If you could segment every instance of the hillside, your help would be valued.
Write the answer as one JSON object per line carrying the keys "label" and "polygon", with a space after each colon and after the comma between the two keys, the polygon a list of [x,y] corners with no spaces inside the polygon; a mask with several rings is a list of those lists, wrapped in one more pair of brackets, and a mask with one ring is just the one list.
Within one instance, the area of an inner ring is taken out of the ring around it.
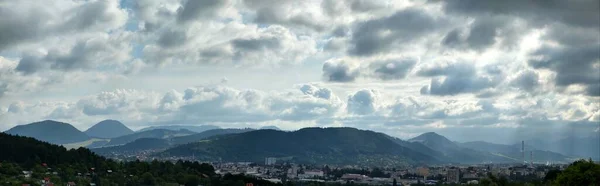
{"label": "hillside", "polygon": [[182,129],[177,131],[164,129],[153,129],[155,130],[144,131],[131,134],[111,139],[108,143],[104,144],[104,146],[110,146],[121,145],[129,143],[142,138],[152,138],[165,139],[175,137],[190,135],[195,133],[191,131]]}
{"label": "hillside", "polygon": [[105,155],[117,153],[119,154],[130,153],[136,153],[140,151],[153,150],[161,149],[165,149],[170,146],[168,141],[164,139],[152,138],[141,138],[129,143],[124,145],[98,148],[90,149],[94,152],[104,156]]}
{"label": "hillside", "polygon": [[16,126],[4,132],[10,134],[22,136],[32,137],[42,141],[44,141],[55,144],[65,144],[85,141],[90,139],[86,134],[80,131],[71,125],[66,123],[50,120],[41,121],[29,124]]}
{"label": "hillside", "polygon": [[216,129],[220,129],[220,127],[212,125],[167,125],[163,126],[157,126],[147,127],[142,129],[136,132],[141,132],[158,129],[163,129],[176,131],[181,130],[188,130],[196,133],[200,133],[209,130]]}
{"label": "hillside", "polygon": [[[158,161],[151,162],[135,161],[121,163],[99,156],[87,149],[83,148],[67,150],[66,148],[37,140],[29,137],[15,136],[0,132],[0,148],[2,152],[0,156],[0,179],[3,185],[40,185],[40,180],[47,179],[54,185],[67,185],[67,182],[73,182],[77,185],[89,185],[94,182],[104,185],[198,185],[210,182],[214,185],[232,185],[236,183],[253,183],[257,185],[276,185],[266,181],[243,176],[219,176],[210,164],[185,161],[179,161],[175,163],[167,161],[162,162]],[[24,170],[32,170],[31,178],[22,177]],[[52,168],[56,175],[50,174],[48,168]],[[77,173],[81,173],[89,176],[78,176]],[[123,179],[132,177],[136,179]]]}
{"label": "hillside", "polygon": [[196,134],[171,138],[170,141],[171,143],[176,145],[179,144],[185,144],[193,142],[197,142],[213,136],[229,134],[234,134],[252,131],[255,129],[251,129],[247,128],[245,129],[215,129],[209,130]]}
{"label": "hillside", "polygon": [[379,133],[351,128],[306,128],[290,132],[271,130],[259,130],[236,134],[218,136],[199,142],[183,145],[169,149],[158,156],[190,156],[195,155],[199,160],[206,161],[216,160],[231,161],[244,161],[263,162],[265,157],[294,157],[294,161],[302,163],[353,164],[384,165],[394,165],[421,162],[433,163],[438,161],[429,155],[420,153],[399,145],[392,141],[386,136]]}
{"label": "hillside", "polygon": [[490,153],[479,151],[472,149],[460,147],[460,146],[443,136],[433,132],[429,132],[418,136],[407,141],[410,142],[417,142],[422,144],[434,150],[442,153],[444,158],[449,162],[462,163],[480,163],[492,161],[495,162],[500,162],[513,161],[504,157],[496,156]]}
{"label": "hillside", "polygon": [[104,138],[113,138],[121,136],[128,135],[134,133],[133,131],[126,126],[120,122],[115,120],[105,120],[96,124],[85,131],[86,134],[91,137]]}

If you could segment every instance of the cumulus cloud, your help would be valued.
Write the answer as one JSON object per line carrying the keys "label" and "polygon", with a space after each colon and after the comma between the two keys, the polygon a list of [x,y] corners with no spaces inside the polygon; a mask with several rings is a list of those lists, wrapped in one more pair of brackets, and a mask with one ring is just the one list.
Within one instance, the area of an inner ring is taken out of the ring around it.
{"label": "cumulus cloud", "polygon": [[348,113],[362,115],[371,114],[375,112],[378,108],[377,102],[379,98],[378,92],[374,90],[361,90],[348,97],[347,110]]}
{"label": "cumulus cloud", "polygon": [[330,60],[325,62],[322,69],[323,73],[323,77],[328,81],[339,82],[351,82],[355,80],[360,74],[360,73],[357,68],[358,68],[356,64],[344,62],[343,60]]}

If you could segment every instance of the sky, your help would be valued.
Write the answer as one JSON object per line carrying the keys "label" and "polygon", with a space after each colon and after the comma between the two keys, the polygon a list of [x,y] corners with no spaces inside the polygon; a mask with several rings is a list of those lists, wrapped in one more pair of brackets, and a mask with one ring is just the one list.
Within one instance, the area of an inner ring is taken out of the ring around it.
{"label": "sky", "polygon": [[133,129],[159,125],[215,125],[225,128],[257,127],[273,125],[285,130],[294,130],[306,127],[352,127],[380,132],[404,139],[410,138],[425,132],[437,132],[459,142],[481,140],[499,143],[508,143],[535,138],[543,139],[597,134],[600,129],[600,0],[515,0],[493,1],[467,0],[229,0],[67,0],[32,1],[0,1],[0,131],[19,125],[49,119],[70,123],[82,131],[105,119],[117,119]]}

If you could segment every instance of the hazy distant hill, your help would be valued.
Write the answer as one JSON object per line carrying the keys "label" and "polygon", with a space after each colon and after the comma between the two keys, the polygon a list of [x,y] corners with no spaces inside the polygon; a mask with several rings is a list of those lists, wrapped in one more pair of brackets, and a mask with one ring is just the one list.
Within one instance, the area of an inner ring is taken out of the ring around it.
{"label": "hazy distant hill", "polygon": [[131,142],[123,145],[107,147],[89,149],[92,151],[101,155],[105,155],[113,153],[133,153],[146,150],[164,149],[170,146],[169,142],[165,139],[151,138],[141,138]]}
{"label": "hazy distant hill", "polygon": [[428,132],[416,137],[409,140],[409,141],[414,142],[418,142],[423,144],[430,148],[443,154],[443,159],[445,159],[449,162],[462,163],[473,163],[496,162],[519,162],[519,160],[514,158],[511,154],[504,154],[492,152],[486,150],[487,147],[477,148],[473,148],[462,146],[450,140],[443,136],[433,132]]}
{"label": "hazy distant hill", "polygon": [[16,126],[12,128],[5,132],[5,133],[36,138],[36,139],[47,142],[57,144],[63,144],[79,142],[88,140],[89,138],[86,134],[80,131],[71,125],[66,123],[50,120],[41,121],[29,124]]}
{"label": "hazy distant hill", "polygon": [[174,130],[160,129],[155,129],[153,130],[138,132],[132,134],[119,137],[111,139],[108,143],[104,144],[104,146],[110,146],[128,144],[126,143],[132,142],[138,139],[145,138],[153,138],[164,139],[195,134],[195,132],[183,129],[175,131]]}
{"label": "hazy distant hill", "polygon": [[209,130],[215,129],[219,129],[220,127],[212,125],[168,125],[164,126],[157,126],[147,127],[142,129],[136,132],[141,132],[151,130],[160,129],[175,130],[173,131],[183,130],[181,129],[192,131],[198,133],[203,132]]}
{"label": "hazy distant hill", "polygon": [[270,125],[272,126],[264,126],[259,129],[269,129],[278,130],[282,130],[276,126]]}
{"label": "hazy distant hill", "polygon": [[86,134],[91,137],[106,138],[113,138],[121,136],[128,135],[134,133],[133,131],[126,126],[120,122],[115,120],[105,120],[96,124],[85,131]]}
{"label": "hazy distant hill", "polygon": [[212,161],[220,159],[224,161],[248,161],[261,162],[266,157],[293,157],[296,162],[307,163],[348,164],[393,165],[408,163],[421,162],[435,163],[439,161],[429,155],[420,153],[399,145],[391,140],[384,134],[352,128],[305,128],[297,131],[288,132],[273,130],[257,130],[243,133],[217,136],[199,142],[178,146],[167,150],[159,155],[164,156],[190,156],[194,155],[201,160]]}
{"label": "hazy distant hill", "polygon": [[171,138],[170,141],[173,144],[185,144],[193,142],[197,142],[201,140],[203,140],[207,138],[219,135],[229,134],[233,134],[247,132],[255,130],[253,129],[248,128],[244,129],[215,129],[209,130],[199,133],[190,135]]}
{"label": "hazy distant hill", "polygon": [[537,149],[551,151],[575,157],[576,158],[592,158],[600,161],[600,133],[595,132],[588,136],[573,136],[556,140],[545,140],[547,141],[539,140],[534,140],[526,141],[525,143],[530,145]]}
{"label": "hazy distant hill", "polygon": [[[524,154],[521,151],[521,145],[509,145],[495,144],[487,142],[480,141],[470,142],[460,143],[460,146],[467,148],[488,152],[513,159],[516,162],[531,161],[531,152],[533,152],[533,162],[543,162],[550,161],[554,162],[557,161],[568,162],[570,157],[566,156],[562,154],[550,151],[543,150],[533,149],[526,147]],[[522,156],[525,155],[525,160]]]}

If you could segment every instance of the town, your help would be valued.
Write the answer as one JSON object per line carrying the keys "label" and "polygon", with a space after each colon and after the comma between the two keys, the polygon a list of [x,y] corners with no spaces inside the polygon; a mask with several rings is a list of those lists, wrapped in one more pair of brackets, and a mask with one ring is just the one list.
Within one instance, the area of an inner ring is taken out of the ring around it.
{"label": "town", "polygon": [[[562,171],[569,165],[565,164],[500,164],[456,165],[416,166],[410,166],[393,168],[348,166],[320,165],[310,165],[290,163],[284,158],[266,157],[264,163],[240,162],[216,162],[210,163],[215,169],[215,173],[222,175],[243,175],[265,180],[275,184],[292,182],[293,183],[311,182],[335,184],[382,185],[429,185],[452,184],[480,184],[491,177],[506,181],[519,181],[528,182],[544,180],[549,172],[557,170]],[[49,186],[53,185],[50,178],[59,174],[47,165],[43,163],[44,169],[37,170],[48,176],[39,181],[40,185]],[[112,169],[105,172],[95,172],[93,169],[86,173],[76,173],[78,178],[84,178],[94,176],[108,176],[113,173]],[[22,171],[22,177],[26,179],[31,178],[35,171]],[[75,185],[73,181],[66,185]],[[90,183],[91,186],[96,184]]]}
{"label": "town", "polygon": [[264,163],[237,162],[235,163],[212,163],[217,173],[222,174],[242,174],[264,179],[276,183],[280,183],[289,181],[296,182],[316,182],[339,183],[344,184],[349,183],[373,185],[409,185],[422,184],[426,185],[449,184],[480,184],[481,181],[487,179],[491,176],[508,181],[527,181],[544,180],[549,171],[556,170],[563,170],[569,165],[565,164],[536,164],[532,163],[524,164],[491,164],[463,165],[411,166],[393,168],[348,166],[316,165],[308,165],[289,163],[285,160],[281,161],[273,157],[266,157]]}

